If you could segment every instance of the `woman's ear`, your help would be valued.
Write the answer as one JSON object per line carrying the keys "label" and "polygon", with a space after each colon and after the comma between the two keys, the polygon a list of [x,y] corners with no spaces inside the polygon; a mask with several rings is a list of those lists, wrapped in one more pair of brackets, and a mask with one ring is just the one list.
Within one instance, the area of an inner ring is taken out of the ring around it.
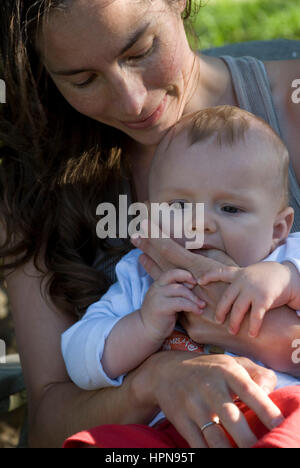
{"label": "woman's ear", "polygon": [[290,233],[294,220],[294,209],[291,207],[287,207],[278,214],[274,223],[273,230],[273,241],[272,245],[273,249],[271,250],[275,250],[278,246],[284,242]]}
{"label": "woman's ear", "polygon": [[187,4],[187,0],[180,0],[178,3],[178,5],[180,9],[180,13],[183,14],[186,8]]}

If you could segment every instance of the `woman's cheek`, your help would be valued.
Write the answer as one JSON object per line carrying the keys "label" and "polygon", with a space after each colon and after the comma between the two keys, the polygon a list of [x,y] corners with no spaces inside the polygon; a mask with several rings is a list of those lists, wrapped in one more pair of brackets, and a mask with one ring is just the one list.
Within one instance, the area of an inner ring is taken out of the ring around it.
{"label": "woman's cheek", "polygon": [[171,51],[167,49],[160,54],[153,67],[151,67],[151,73],[146,75],[148,76],[147,81],[151,79],[151,85],[158,89],[162,88],[170,90],[176,88],[181,87],[182,79],[183,73],[184,75],[182,57],[180,59],[180,52],[173,47]]}
{"label": "woman's cheek", "polygon": [[85,95],[84,92],[80,93],[68,93],[65,97],[69,104],[76,110],[80,113],[84,115],[93,119],[99,120],[105,111],[105,104],[102,97],[101,99],[95,94]]}

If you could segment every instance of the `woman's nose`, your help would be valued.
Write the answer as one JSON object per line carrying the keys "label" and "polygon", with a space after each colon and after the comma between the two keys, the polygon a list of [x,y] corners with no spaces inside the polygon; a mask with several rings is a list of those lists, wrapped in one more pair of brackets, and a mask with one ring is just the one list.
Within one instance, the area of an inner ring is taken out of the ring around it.
{"label": "woman's nose", "polygon": [[142,77],[134,73],[124,73],[118,80],[116,84],[116,98],[119,104],[119,110],[122,120],[126,120],[127,119],[133,121],[132,119],[141,117],[142,112],[146,101],[147,95],[147,90],[143,82]]}

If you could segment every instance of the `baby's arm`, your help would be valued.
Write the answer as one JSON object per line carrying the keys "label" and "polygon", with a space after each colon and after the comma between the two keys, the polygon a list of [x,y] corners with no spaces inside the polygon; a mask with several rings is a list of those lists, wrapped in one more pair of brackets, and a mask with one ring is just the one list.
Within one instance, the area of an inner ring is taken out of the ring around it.
{"label": "baby's arm", "polygon": [[182,310],[190,312],[199,312],[199,304],[204,305],[190,289],[176,282],[192,283],[191,289],[196,283],[192,276],[189,272],[177,270],[166,273],[151,287],[147,275],[143,276],[138,268],[137,253],[134,252],[118,264],[116,270],[118,280],[100,300],[89,307],[84,317],[65,332],[62,337],[62,353],[68,373],[72,381],[79,387],[86,390],[94,390],[108,386],[117,386],[121,384],[125,373],[135,368],[147,357],[157,350],[164,338],[175,326],[176,314]]}
{"label": "baby's arm", "polygon": [[216,314],[216,321],[221,324],[225,321],[226,316],[230,313],[230,322],[229,331],[233,334],[237,334],[244,319],[247,313],[250,312],[249,332],[249,336],[254,337],[258,336],[265,315],[267,311],[286,305],[297,310],[299,303],[299,274],[294,265],[288,262],[282,264],[275,262],[262,262],[245,268],[233,267],[225,267],[215,272],[210,273],[201,278],[200,284],[205,285],[214,281],[222,281],[230,284],[223,295],[217,307]]}
{"label": "baby's arm", "polygon": [[291,308],[299,312],[296,313],[300,316],[300,274],[298,270],[294,264],[288,261],[287,262],[283,262],[283,265],[285,265],[289,268],[291,276],[290,279],[290,299],[287,305]]}
{"label": "baby's arm", "polygon": [[135,368],[143,362],[149,356],[160,349],[164,341],[173,332],[176,322],[178,313],[182,311],[186,312],[197,313],[201,312],[204,304],[189,288],[183,285],[183,283],[189,283],[194,287],[196,283],[192,276],[189,272],[182,270],[171,270],[162,274],[158,280],[153,283],[146,295],[141,309],[130,314],[121,319],[115,326],[106,340],[101,362],[104,370],[108,376],[112,379],[124,374]]}

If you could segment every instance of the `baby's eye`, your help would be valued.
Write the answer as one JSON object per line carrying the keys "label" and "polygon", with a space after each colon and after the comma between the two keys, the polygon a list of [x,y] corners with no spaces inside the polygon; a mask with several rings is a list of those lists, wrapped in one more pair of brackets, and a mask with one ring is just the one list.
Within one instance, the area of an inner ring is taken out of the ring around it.
{"label": "baby's eye", "polygon": [[227,206],[222,207],[222,211],[226,213],[232,214],[236,214],[241,212],[242,210],[234,206],[229,205],[225,205]]}
{"label": "baby's eye", "polygon": [[170,203],[169,202],[169,206],[174,209],[177,210],[184,210],[186,207],[186,202],[184,201],[175,201]]}

